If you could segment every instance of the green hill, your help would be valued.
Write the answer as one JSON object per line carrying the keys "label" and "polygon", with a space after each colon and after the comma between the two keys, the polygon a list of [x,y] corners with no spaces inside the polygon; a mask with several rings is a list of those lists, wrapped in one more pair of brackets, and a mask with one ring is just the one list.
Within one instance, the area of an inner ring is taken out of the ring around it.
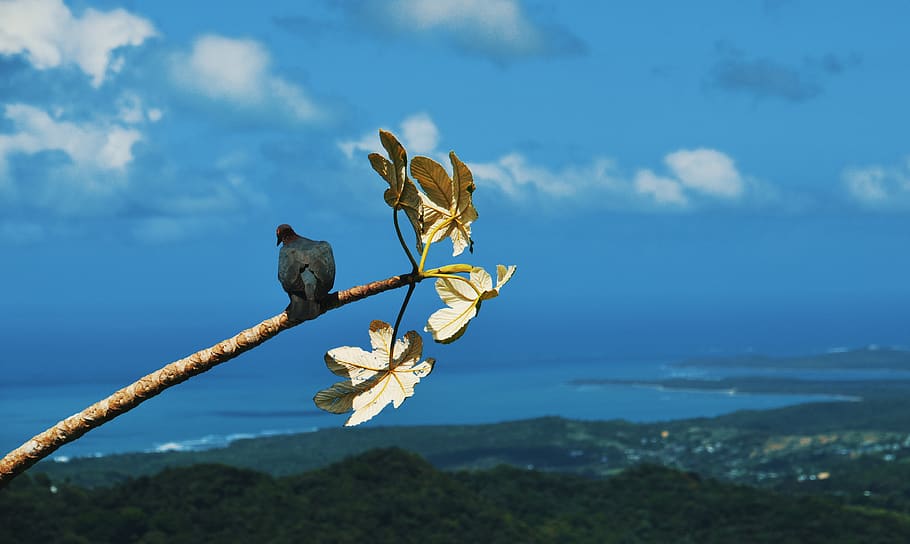
{"label": "green hill", "polygon": [[830,471],[830,467],[868,456],[882,456],[890,452],[896,462],[910,461],[910,446],[906,434],[910,426],[910,399],[877,399],[860,402],[811,403],[771,410],[743,411],[717,417],[642,424],[619,421],[579,421],[553,417],[484,425],[344,428],[323,429],[318,432],[234,441],[229,447],[196,452],[141,453],[74,459],[66,463],[45,461],[30,469],[31,473],[47,473],[52,479],[86,486],[109,485],[133,476],[152,475],[167,468],[204,463],[219,463],[283,476],[314,469],[371,449],[396,446],[422,455],[438,468],[450,470],[488,468],[501,464],[596,476],[608,475],[641,462],[663,464],[741,483],[775,486],[784,479],[796,480],[803,471]]}
{"label": "green hill", "polygon": [[846,506],[828,499],[784,496],[773,492],[701,478],[693,474],[651,465],[638,466],[611,478],[595,479],[502,467],[484,471],[442,472],[418,456],[394,448],[374,450],[315,471],[281,477],[220,465],[204,465],[166,470],[154,476],[131,479],[108,488],[86,489],[66,484],[52,485],[45,476],[19,478],[0,493],[0,542],[359,542],[672,542],[877,543],[910,541],[910,519],[902,515]]}

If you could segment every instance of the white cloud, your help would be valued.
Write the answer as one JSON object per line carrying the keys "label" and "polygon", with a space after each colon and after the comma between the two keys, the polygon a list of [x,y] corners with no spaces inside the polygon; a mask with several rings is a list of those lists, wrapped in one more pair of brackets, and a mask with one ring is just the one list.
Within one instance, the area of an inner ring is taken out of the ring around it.
{"label": "white cloud", "polygon": [[858,200],[867,203],[882,202],[888,199],[889,193],[885,186],[888,177],[884,169],[877,166],[862,168],[852,168],[844,171],[843,178],[852,196]]}
{"label": "white cloud", "polygon": [[146,109],[140,97],[133,93],[125,93],[117,100],[118,110],[117,117],[122,122],[128,124],[140,124],[146,121],[155,122],[159,121],[163,117],[163,112],[157,108]]}
{"label": "white cloud", "polygon": [[34,67],[41,70],[74,63],[85,73],[90,76],[92,85],[97,88],[102,84],[108,72],[117,72],[122,68],[124,61],[122,57],[113,57],[115,50],[125,46],[138,46],[156,34],[154,26],[147,20],[121,9],[104,12],[89,8],[85,10],[81,17],[75,17],[61,0],[8,0],[0,2],[0,54],[8,55],[23,54]]}
{"label": "white cloud", "polygon": [[519,0],[397,0],[383,4],[367,6],[359,15],[371,24],[394,28],[401,32],[415,33],[449,40],[465,51],[482,54],[501,61],[519,57],[559,54],[578,54],[585,50],[584,44],[572,34],[551,24],[541,25],[532,20],[524,10]]}
{"label": "white cloud", "polygon": [[[406,117],[400,124],[400,130],[395,133],[411,156],[419,154],[428,155],[440,155],[436,149],[439,139],[438,129],[429,115],[425,113],[418,113]],[[374,152],[385,154],[379,139],[379,127],[356,139],[339,141],[337,144],[339,148],[349,159],[353,159],[355,152],[362,152],[368,154]]]}
{"label": "white cloud", "polygon": [[867,207],[884,209],[910,206],[910,156],[903,163],[893,167],[886,167],[877,165],[849,168],[843,172],[842,178],[850,196],[859,203]]}
{"label": "white cloud", "polygon": [[277,108],[290,115],[298,121],[315,121],[321,116],[318,108],[300,87],[271,73],[271,57],[263,45],[256,41],[248,39],[235,39],[217,35],[206,35],[196,39],[189,54],[177,54],[172,60],[171,70],[174,80],[185,89],[212,99],[228,102],[240,107],[263,110]]}
{"label": "white cloud", "polygon": [[123,170],[133,159],[132,146],[143,137],[138,130],[116,125],[80,124],[56,119],[42,109],[24,104],[8,104],[4,110],[4,116],[13,123],[15,131],[11,134],[0,134],[0,178],[5,178],[4,167],[10,155],[15,153],[32,154],[52,150],[63,151],[76,165],[103,170]]}
{"label": "white cloud", "polygon": [[207,35],[197,39],[189,56],[183,59],[180,68],[187,71],[181,76],[186,78],[186,82],[200,92],[214,98],[219,98],[239,102],[259,102],[264,98],[265,86],[270,58],[264,47],[256,41],[243,39],[232,39],[215,35]]}
{"label": "white cloud", "polygon": [[123,122],[129,124],[136,124],[142,122],[145,118],[145,113],[142,107],[141,99],[135,95],[124,95],[119,101],[119,105],[118,118]]}
{"label": "white cloud", "polygon": [[339,141],[337,144],[340,150],[345,154],[348,159],[354,159],[355,153],[359,151],[368,154],[374,152],[381,152],[382,147],[379,143],[378,130],[364,134],[360,139]]}
{"label": "white cloud", "polygon": [[406,147],[414,153],[423,154],[432,153],[438,145],[439,135],[437,127],[430,117],[425,113],[420,113],[406,118],[401,124],[403,140],[406,142]]}
{"label": "white cloud", "polygon": [[607,174],[612,162],[605,160],[599,160],[582,168],[572,167],[557,172],[538,165],[530,164],[524,156],[518,153],[510,153],[492,162],[468,162],[476,180],[493,184],[512,198],[521,198],[527,189],[533,188],[542,194],[559,197],[570,197],[579,193],[582,189],[597,186],[605,187],[615,183]]}
{"label": "white cloud", "polygon": [[723,153],[712,149],[699,148],[694,150],[681,150],[668,154],[664,159],[666,164],[674,174],[686,187],[712,196],[724,198],[737,198],[742,194],[744,186],[743,181],[732,159]]}
{"label": "white cloud", "polygon": [[635,176],[633,184],[637,193],[645,195],[649,195],[659,204],[674,204],[684,206],[688,204],[688,198],[683,194],[684,189],[681,183],[674,179],[658,176],[649,170],[645,169],[637,172]]}
{"label": "white cloud", "polygon": [[[613,159],[601,156],[584,163],[555,168],[535,163],[521,153],[513,152],[489,161],[477,161],[462,157],[471,169],[478,186],[494,187],[513,200],[544,199],[549,203],[562,202],[614,209],[687,209],[722,203],[740,203],[747,195],[751,204],[765,205],[778,201],[774,187],[751,178],[745,178],[737,171],[733,159],[718,150],[700,148],[692,150],[682,149],[667,154],[663,159],[670,175],[661,175],[647,168],[639,168],[633,176],[623,175]],[[411,155],[415,151],[433,158],[444,165],[448,165],[447,155],[438,150],[439,131],[429,114],[421,113],[407,117],[401,124],[401,130],[398,134]],[[383,153],[375,131],[356,139],[339,142],[338,147],[350,159],[355,159],[355,151]]]}
{"label": "white cloud", "polygon": [[523,13],[519,4],[513,0],[398,0],[393,12],[404,14],[415,28],[425,32],[440,29],[451,29],[456,31],[475,30],[480,34],[497,39],[516,48],[534,48],[539,37],[536,30]]}
{"label": "white cloud", "polygon": [[141,140],[142,136],[137,130],[124,128],[123,127],[109,127],[104,135],[104,143],[98,151],[98,155],[96,161],[101,168],[122,170],[129,163],[133,160],[132,147],[135,143]]}

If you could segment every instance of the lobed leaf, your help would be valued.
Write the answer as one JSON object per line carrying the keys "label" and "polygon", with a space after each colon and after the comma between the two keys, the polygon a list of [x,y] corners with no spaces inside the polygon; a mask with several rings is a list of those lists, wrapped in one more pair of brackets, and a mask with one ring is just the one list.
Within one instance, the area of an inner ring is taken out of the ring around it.
{"label": "lobed leaf", "polygon": [[475,188],[473,177],[469,169],[452,151],[449,156],[453,167],[454,178],[450,178],[448,174],[440,164],[427,157],[417,156],[411,162],[411,173],[425,192],[419,194],[422,206],[422,219],[420,233],[424,244],[433,243],[448,237],[453,241],[453,256],[459,255],[466,248],[473,250],[470,228],[471,223],[477,219],[478,215],[471,198]]}
{"label": "lobed leaf", "polygon": [[346,381],[347,382],[339,382],[326,389],[319,391],[314,397],[314,401],[317,407],[321,409],[332,413],[341,414],[353,410],[353,401],[356,396],[363,393],[363,388]]}
{"label": "lobed leaf", "polygon": [[[319,408],[334,413],[354,412],[346,423],[349,427],[371,419],[390,403],[397,409],[406,398],[414,395],[414,386],[431,372],[435,363],[433,358],[419,363],[422,353],[422,340],[416,331],[409,331],[392,345],[392,327],[387,323],[377,320],[370,323],[370,335],[373,352],[367,352],[359,348],[346,346],[333,349],[326,353],[325,360],[331,372],[349,379],[318,392],[314,397],[314,401]],[[392,348],[395,352],[390,356]]]}
{"label": "lobed leaf", "polygon": [[481,302],[498,296],[500,288],[510,280],[516,269],[515,265],[507,267],[498,264],[497,271],[498,282],[494,288],[491,276],[484,269],[477,267],[472,269],[468,278],[457,279],[453,277],[438,278],[435,285],[437,293],[446,305],[446,307],[436,311],[429,318],[424,330],[431,333],[435,341],[441,343],[450,343],[460,338],[465,332],[469,323],[479,312]]}
{"label": "lobed leaf", "polygon": [[503,285],[509,281],[514,274],[517,268],[515,264],[508,267],[501,265],[497,265],[497,281],[496,288],[497,292]]}
{"label": "lobed leaf", "polygon": [[418,237],[417,249],[422,251],[421,228],[421,198],[416,186],[407,175],[407,154],[404,148],[390,131],[380,130],[380,141],[387,152],[391,161],[376,153],[370,153],[369,158],[372,168],[390,185],[384,194],[384,200],[394,209],[400,209],[404,211]]}

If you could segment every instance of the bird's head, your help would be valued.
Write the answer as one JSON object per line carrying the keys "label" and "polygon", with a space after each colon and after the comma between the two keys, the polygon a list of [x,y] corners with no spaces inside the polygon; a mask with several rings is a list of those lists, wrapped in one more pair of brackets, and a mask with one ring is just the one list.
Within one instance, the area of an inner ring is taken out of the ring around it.
{"label": "bird's head", "polygon": [[291,226],[287,224],[282,224],[277,227],[276,231],[277,239],[277,245],[281,245],[281,243],[292,240],[298,236]]}

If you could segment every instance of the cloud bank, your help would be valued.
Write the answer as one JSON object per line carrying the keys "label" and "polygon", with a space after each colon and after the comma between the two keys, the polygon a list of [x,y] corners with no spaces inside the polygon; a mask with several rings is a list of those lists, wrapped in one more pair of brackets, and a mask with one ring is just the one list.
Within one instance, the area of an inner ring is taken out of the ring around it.
{"label": "cloud bank", "polygon": [[272,73],[270,56],[266,48],[255,40],[230,38],[210,33],[195,40],[190,51],[176,54],[171,61],[171,75],[175,83],[187,91],[243,109],[260,114],[272,112],[299,122],[313,122],[322,117],[319,109],[302,88]]}
{"label": "cloud bank", "polygon": [[755,58],[746,56],[743,52],[725,43],[719,43],[717,49],[720,57],[713,67],[709,75],[709,82],[713,87],[729,92],[750,95],[758,99],[775,98],[793,102],[804,102],[817,97],[823,92],[825,82],[830,78],[860,64],[860,59],[856,55],[846,58],[829,53],[820,58],[805,58],[800,63],[788,64],[768,58]]}
{"label": "cloud bank", "polygon": [[902,163],[893,166],[871,165],[860,167],[852,167],[844,170],[842,180],[851,199],[863,207],[870,210],[910,210],[910,157],[906,157]]}
{"label": "cloud bank", "polygon": [[[718,150],[708,148],[677,149],[663,156],[665,172],[659,173],[647,168],[639,168],[631,175],[623,173],[614,159],[604,156],[594,158],[586,164],[574,164],[555,169],[535,162],[521,153],[513,152],[488,161],[469,161],[476,183],[499,191],[513,202],[524,203],[537,199],[542,203],[624,210],[677,211],[713,206],[764,205],[773,191],[770,186],[740,173],[731,157]],[[427,155],[444,165],[448,164],[447,155],[438,149],[439,131],[431,117],[424,112],[407,117],[400,125],[399,136],[411,155]],[[375,130],[355,139],[338,141],[337,146],[350,160],[360,160],[356,153],[383,152]]]}
{"label": "cloud bank", "polygon": [[[405,118],[400,124],[396,134],[411,155],[421,154],[426,155],[438,154],[437,147],[439,139],[439,130],[429,115],[425,113],[416,113]],[[375,130],[365,133],[358,139],[338,141],[337,146],[345,155],[349,159],[354,159],[356,153],[360,152],[365,156],[371,152],[385,153],[380,143],[378,136],[379,126]]]}
{"label": "cloud bank", "polygon": [[120,47],[141,45],[147,39],[157,34],[152,22],[121,9],[104,12],[89,8],[79,17],[75,16],[61,0],[8,0],[0,3],[0,55],[22,55],[37,69],[41,70],[74,64],[91,78],[91,85],[96,88],[100,87],[109,73],[119,72],[123,65],[123,58],[114,54]]}
{"label": "cloud bank", "polygon": [[107,124],[77,123],[56,119],[49,113],[39,108],[24,104],[9,104],[4,107],[4,117],[13,124],[14,130],[13,134],[0,134],[0,180],[6,179],[5,173],[8,159],[13,154],[34,154],[46,151],[61,151],[76,165],[98,170],[123,171],[133,159],[132,146],[143,137],[138,130],[117,124]]}
{"label": "cloud bank", "polygon": [[397,34],[441,41],[464,53],[485,57],[500,63],[506,63],[524,58],[581,55],[588,49],[582,40],[561,26],[543,22],[531,16],[519,0],[392,0],[388,2],[349,2],[345,6],[354,17],[370,28],[391,31]]}

